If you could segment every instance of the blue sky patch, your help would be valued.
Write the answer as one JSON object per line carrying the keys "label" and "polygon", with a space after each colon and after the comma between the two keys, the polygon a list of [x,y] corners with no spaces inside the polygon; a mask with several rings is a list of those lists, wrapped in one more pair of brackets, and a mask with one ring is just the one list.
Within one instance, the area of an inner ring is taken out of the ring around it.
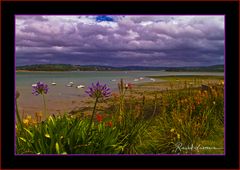
{"label": "blue sky patch", "polygon": [[114,21],[113,18],[112,18],[108,16],[97,16],[96,19],[97,22],[108,21]]}

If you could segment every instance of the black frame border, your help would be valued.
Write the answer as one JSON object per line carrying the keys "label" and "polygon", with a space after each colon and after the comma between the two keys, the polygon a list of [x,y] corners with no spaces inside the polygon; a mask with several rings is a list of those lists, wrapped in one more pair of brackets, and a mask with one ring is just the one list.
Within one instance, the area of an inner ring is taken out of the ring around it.
{"label": "black frame border", "polygon": [[[2,61],[1,69],[2,87],[1,91],[2,93],[1,100],[2,104],[1,113],[1,140],[2,147],[1,150],[1,163],[3,168],[85,168],[180,168],[238,168],[239,153],[239,131],[238,126],[239,114],[239,110],[238,106],[239,102],[238,96],[239,92],[239,74],[238,69],[239,65],[238,51],[239,43],[238,39],[239,35],[239,12],[239,3],[230,1],[228,2],[178,2],[159,2],[155,1],[143,2],[122,2],[118,1],[114,2],[26,2],[9,2],[5,1],[1,3],[2,31]],[[56,156],[52,157],[46,156],[14,156],[14,137],[11,132],[14,132],[14,119],[12,114],[14,106],[14,27],[14,15],[19,14],[94,14],[98,13],[111,14],[199,14],[223,14],[226,18],[226,40],[225,81],[227,82],[226,93],[226,112],[227,116],[226,123],[226,155],[224,156],[133,156],[107,156],[103,157],[95,156]]]}

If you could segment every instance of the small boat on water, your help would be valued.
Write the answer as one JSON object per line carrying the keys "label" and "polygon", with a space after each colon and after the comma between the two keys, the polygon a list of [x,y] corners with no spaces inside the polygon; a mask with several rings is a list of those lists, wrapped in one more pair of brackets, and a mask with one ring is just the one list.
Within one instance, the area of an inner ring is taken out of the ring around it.
{"label": "small boat on water", "polygon": [[73,82],[69,82],[66,86],[69,87],[73,87],[74,83]]}
{"label": "small boat on water", "polygon": [[73,84],[68,84],[65,86],[69,87],[73,87]]}
{"label": "small boat on water", "polygon": [[55,85],[57,84],[54,82],[50,84]]}
{"label": "small boat on water", "polygon": [[79,85],[75,87],[79,89],[81,88],[84,88],[86,86],[82,85]]}
{"label": "small boat on water", "polygon": [[142,80],[145,78],[141,77],[138,79]]}
{"label": "small boat on water", "polygon": [[139,79],[134,79],[134,81],[139,81]]}
{"label": "small boat on water", "polygon": [[154,82],[156,81],[156,80],[152,78],[149,79]]}
{"label": "small boat on water", "polygon": [[38,85],[36,84],[32,84],[32,87],[36,87]]}
{"label": "small boat on water", "polygon": [[111,80],[111,81],[115,82],[117,80],[115,79]]}

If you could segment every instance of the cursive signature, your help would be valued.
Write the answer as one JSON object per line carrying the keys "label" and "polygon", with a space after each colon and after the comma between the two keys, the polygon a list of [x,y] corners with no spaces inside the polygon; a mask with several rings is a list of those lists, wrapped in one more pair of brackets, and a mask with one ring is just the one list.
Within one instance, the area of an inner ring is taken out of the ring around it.
{"label": "cursive signature", "polygon": [[184,145],[180,142],[177,142],[175,145],[176,148],[175,151],[177,153],[181,152],[183,150],[187,150],[194,151],[194,150],[198,152],[200,150],[222,150],[225,148],[219,148],[212,146],[214,147],[210,146],[203,146],[199,144],[199,145],[194,146],[193,144],[185,146],[182,146]]}

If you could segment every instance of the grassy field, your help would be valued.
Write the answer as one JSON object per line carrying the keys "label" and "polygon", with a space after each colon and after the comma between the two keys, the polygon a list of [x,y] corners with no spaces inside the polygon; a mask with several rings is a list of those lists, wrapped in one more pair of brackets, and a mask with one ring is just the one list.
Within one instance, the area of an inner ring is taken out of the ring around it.
{"label": "grassy field", "polygon": [[107,94],[107,89],[100,85],[102,91],[94,87],[90,93],[88,102],[91,106],[81,111],[77,111],[73,114],[65,113],[61,115],[55,115],[51,116],[46,112],[47,118],[42,122],[43,113],[36,113],[35,117],[26,116],[22,117],[17,114],[18,120],[16,127],[17,154],[224,154],[224,78],[221,76],[167,76],[165,77],[152,77],[150,78],[165,80],[162,82],[157,82],[145,83],[137,85],[126,84],[122,81],[118,83],[119,91],[116,93]]}

